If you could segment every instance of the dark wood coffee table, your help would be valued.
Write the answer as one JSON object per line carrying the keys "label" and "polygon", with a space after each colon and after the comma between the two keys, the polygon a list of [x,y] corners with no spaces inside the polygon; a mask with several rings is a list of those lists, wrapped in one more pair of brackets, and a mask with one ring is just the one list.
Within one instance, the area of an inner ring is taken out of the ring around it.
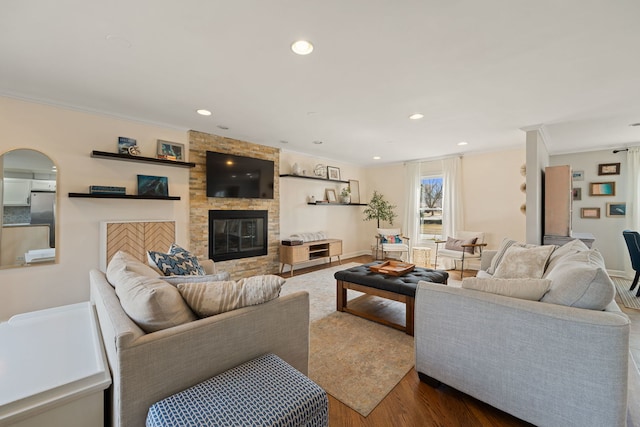
{"label": "dark wood coffee table", "polygon": [[[414,335],[414,301],[418,281],[422,280],[434,283],[447,284],[448,272],[418,267],[402,276],[394,276],[376,273],[370,270],[369,266],[381,264],[376,262],[339,271],[335,273],[337,292],[337,311],[345,312],[401,330],[410,335]],[[367,294],[400,302],[406,304],[406,317],[405,326],[375,315],[349,307],[347,300],[347,293],[349,289]]]}

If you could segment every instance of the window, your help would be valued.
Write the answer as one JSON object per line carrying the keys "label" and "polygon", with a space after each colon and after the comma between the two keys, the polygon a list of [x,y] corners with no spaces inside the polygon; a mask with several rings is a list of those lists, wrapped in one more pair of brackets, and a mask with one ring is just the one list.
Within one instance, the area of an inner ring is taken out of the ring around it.
{"label": "window", "polygon": [[443,213],[442,209],[443,193],[443,177],[440,175],[435,175],[431,176],[422,176],[420,180],[420,198],[419,202],[420,228],[420,241],[437,238],[441,238],[442,232],[442,217]]}

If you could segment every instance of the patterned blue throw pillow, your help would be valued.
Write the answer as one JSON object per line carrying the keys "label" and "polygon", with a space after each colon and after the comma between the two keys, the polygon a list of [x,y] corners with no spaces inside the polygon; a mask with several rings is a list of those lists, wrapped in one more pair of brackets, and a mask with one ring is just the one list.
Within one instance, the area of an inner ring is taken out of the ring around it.
{"label": "patterned blue throw pillow", "polygon": [[148,251],[149,258],[165,276],[199,275],[204,275],[205,271],[200,265],[196,257],[183,248],[173,243],[171,246],[168,254],[152,251]]}

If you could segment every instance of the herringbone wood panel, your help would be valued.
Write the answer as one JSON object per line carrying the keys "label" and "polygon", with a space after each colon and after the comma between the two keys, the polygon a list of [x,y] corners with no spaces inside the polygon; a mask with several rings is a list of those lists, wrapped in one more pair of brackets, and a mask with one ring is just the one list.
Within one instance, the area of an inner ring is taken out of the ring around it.
{"label": "herringbone wood panel", "polygon": [[170,246],[175,240],[175,222],[171,221],[163,222],[145,222],[111,223],[107,223],[107,235],[106,239],[107,251],[107,263],[117,251],[125,251],[144,263],[148,262],[146,253],[148,250],[166,252]]}

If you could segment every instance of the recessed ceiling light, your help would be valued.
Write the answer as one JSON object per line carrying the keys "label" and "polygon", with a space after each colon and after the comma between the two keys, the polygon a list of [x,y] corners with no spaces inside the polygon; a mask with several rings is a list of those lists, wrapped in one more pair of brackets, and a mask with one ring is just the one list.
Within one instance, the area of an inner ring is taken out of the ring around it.
{"label": "recessed ceiling light", "polygon": [[462,141],[457,144],[459,146],[463,146],[468,145],[468,142],[464,141]]}
{"label": "recessed ceiling light", "polygon": [[640,126],[640,122],[636,123],[633,123],[628,126],[630,126],[635,127]]}
{"label": "recessed ceiling light", "polygon": [[295,53],[299,55],[306,55],[310,54],[313,50],[314,48],[312,44],[308,41],[304,40],[298,40],[291,45],[291,50]]}
{"label": "recessed ceiling light", "polygon": [[288,141],[284,140],[283,140],[278,141],[282,144],[288,144]]}
{"label": "recessed ceiling light", "polygon": [[313,143],[314,144],[318,145],[323,144],[323,141],[318,140],[314,140]]}
{"label": "recessed ceiling light", "polygon": [[382,158],[379,156],[375,156],[374,155],[373,160],[379,160]]}
{"label": "recessed ceiling light", "polygon": [[204,109],[200,109],[196,110],[197,113],[204,116],[210,116],[212,115],[211,111]]}
{"label": "recessed ceiling light", "polygon": [[218,128],[224,130],[228,130],[229,128],[227,126],[221,125],[217,125]]}
{"label": "recessed ceiling light", "polygon": [[409,119],[414,120],[418,120],[423,118],[424,116],[423,114],[419,113],[415,113],[411,115],[410,114]]}

